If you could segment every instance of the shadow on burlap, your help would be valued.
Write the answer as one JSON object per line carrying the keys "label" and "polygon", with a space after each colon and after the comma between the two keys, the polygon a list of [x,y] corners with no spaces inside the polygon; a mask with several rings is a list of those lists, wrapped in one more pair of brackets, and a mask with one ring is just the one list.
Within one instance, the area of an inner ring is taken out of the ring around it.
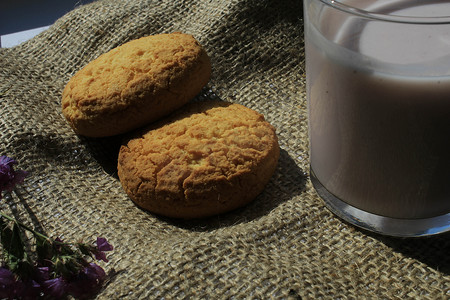
{"label": "shadow on burlap", "polygon": [[[31,219],[34,226],[67,240],[92,240],[97,236],[105,236],[115,247],[108,264],[102,265],[107,271],[119,272],[97,298],[101,299],[126,297],[131,298],[273,298],[314,299],[318,298],[443,299],[450,297],[450,248],[449,235],[413,240],[386,238],[360,231],[340,221],[327,211],[315,193],[308,178],[308,153],[303,40],[302,1],[160,1],[124,0],[120,1],[100,1],[76,9],[57,21],[55,25],[35,38],[17,47],[0,51],[0,154],[17,158],[20,168],[32,172],[17,192],[21,197],[6,197],[1,209],[12,210],[22,220]],[[262,113],[276,128],[282,150],[278,168],[264,192],[248,206],[233,212],[203,220],[180,221],[157,217],[136,207],[122,190],[116,174],[117,156],[122,137],[91,139],[76,136],[64,120],[60,107],[61,92],[69,78],[79,69],[101,54],[132,39],[151,34],[178,31],[193,34],[207,49],[213,64],[212,79],[197,100],[216,98],[245,105]]]}

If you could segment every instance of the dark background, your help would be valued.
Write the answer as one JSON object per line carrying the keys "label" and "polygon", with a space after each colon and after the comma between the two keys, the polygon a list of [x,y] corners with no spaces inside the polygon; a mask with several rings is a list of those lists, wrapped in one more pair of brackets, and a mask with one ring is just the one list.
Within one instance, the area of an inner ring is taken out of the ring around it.
{"label": "dark background", "polygon": [[93,0],[12,0],[0,0],[0,35],[3,35],[50,25],[51,25],[59,18],[76,7],[88,3],[95,1]]}

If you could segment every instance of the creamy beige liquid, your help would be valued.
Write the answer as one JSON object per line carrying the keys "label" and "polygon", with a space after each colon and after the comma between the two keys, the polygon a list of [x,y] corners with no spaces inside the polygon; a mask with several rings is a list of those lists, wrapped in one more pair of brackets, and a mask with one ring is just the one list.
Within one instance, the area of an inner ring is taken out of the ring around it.
{"label": "creamy beige liquid", "polygon": [[[389,23],[371,22],[357,25],[351,20],[332,24],[336,20],[324,14],[325,26],[351,31],[362,27],[361,36],[356,33],[346,34],[336,31],[334,41],[329,41],[313,28],[308,29],[306,48],[307,60],[311,167],[317,178],[327,190],[342,200],[356,207],[376,214],[398,218],[426,218],[450,213],[450,26],[398,25],[394,27]],[[390,1],[391,13],[401,15],[442,14],[450,15],[450,4],[437,1],[427,5],[394,7]],[[396,1],[403,4],[417,4],[419,1]]]}

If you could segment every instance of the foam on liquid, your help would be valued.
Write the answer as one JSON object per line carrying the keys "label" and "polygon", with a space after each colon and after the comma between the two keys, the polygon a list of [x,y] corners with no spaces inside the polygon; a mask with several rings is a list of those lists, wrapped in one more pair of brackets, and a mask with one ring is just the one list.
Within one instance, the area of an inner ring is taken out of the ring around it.
{"label": "foam on liquid", "polygon": [[[450,39],[450,31],[448,26],[429,26],[421,24],[413,25],[409,24],[401,26],[392,26],[392,24],[387,22],[370,22],[364,28],[361,35],[359,51],[368,56],[387,63],[402,64],[411,64],[437,60],[443,58],[450,59],[449,55]],[[392,14],[399,16],[412,16],[429,17],[450,16],[450,3],[445,3],[423,4],[409,7],[400,8],[396,9],[395,1],[391,1]],[[392,47],[396,47],[397,51],[392,51]],[[373,5],[370,9],[376,9]]]}

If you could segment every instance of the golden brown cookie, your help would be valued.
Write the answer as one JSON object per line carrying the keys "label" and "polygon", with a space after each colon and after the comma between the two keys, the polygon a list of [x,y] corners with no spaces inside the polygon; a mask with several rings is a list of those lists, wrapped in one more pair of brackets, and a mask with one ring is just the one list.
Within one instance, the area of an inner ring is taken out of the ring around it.
{"label": "golden brown cookie", "polygon": [[229,211],[247,204],[262,192],[275,170],[279,156],[279,147],[274,127],[267,122],[262,115],[241,105],[218,101],[191,102],[169,117],[144,130],[143,133],[131,139],[121,147],[118,162],[118,175],[124,189],[129,196],[137,205],[154,213],[174,218],[196,218],[209,216]]}
{"label": "golden brown cookie", "polygon": [[154,121],[172,112],[194,98],[209,81],[211,70],[210,60],[203,48],[191,35],[179,33],[173,33],[144,37],[124,44],[100,56],[75,74],[70,80],[63,91],[62,100],[62,112],[76,133],[87,136],[95,137],[110,136],[126,132]]}

